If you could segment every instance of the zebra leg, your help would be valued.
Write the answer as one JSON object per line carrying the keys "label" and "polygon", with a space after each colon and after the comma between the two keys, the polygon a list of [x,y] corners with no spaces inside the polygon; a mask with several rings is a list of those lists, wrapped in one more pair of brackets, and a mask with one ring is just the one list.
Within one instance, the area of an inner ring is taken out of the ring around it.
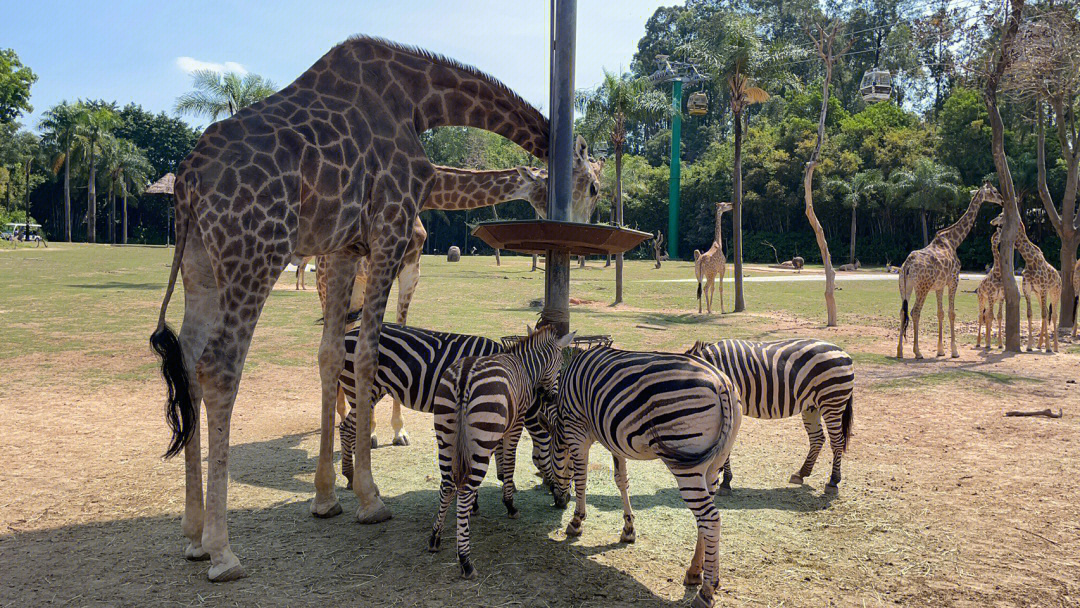
{"label": "zebra leg", "polygon": [[520,514],[514,503],[514,498],[516,487],[513,479],[515,466],[517,445],[523,428],[520,418],[515,424],[504,436],[501,442],[502,457],[497,459],[498,475],[503,484],[503,502],[507,510],[507,516],[511,519],[517,519]]}
{"label": "zebra leg", "polygon": [[730,463],[730,458],[727,458],[723,464],[723,477],[718,486],[716,482],[720,480],[716,477],[713,478],[709,486],[713,493],[722,496],[727,496],[731,494],[731,487],[730,485],[733,478],[733,475]]}
{"label": "zebra leg", "polygon": [[402,405],[398,400],[394,399],[393,406],[391,423],[394,433],[393,445],[402,446],[408,446],[410,443],[409,435],[403,430]]}
{"label": "zebra leg", "polygon": [[450,478],[444,476],[440,487],[439,506],[429,541],[428,552],[438,552],[441,541],[441,536],[446,514],[450,504],[457,492],[457,490]]}
{"label": "zebra leg", "polygon": [[580,443],[570,447],[570,455],[574,468],[574,481],[576,496],[576,507],[571,522],[567,525],[566,532],[567,536],[580,536],[582,532],[582,524],[586,516],[586,492],[587,484],[589,443]]}
{"label": "zebra leg", "polygon": [[810,449],[805,461],[799,471],[791,476],[790,483],[802,485],[804,478],[810,475],[815,464],[817,458],[824,443],[824,434],[822,430],[821,415],[817,408],[804,410],[802,414],[804,425],[810,441]]}
{"label": "zebra leg", "polygon": [[354,410],[350,410],[348,414],[343,417],[339,426],[341,450],[341,464],[342,474],[347,481],[347,489],[352,489],[354,464],[352,446],[355,439],[355,428],[356,418]]}
{"label": "zebra leg", "polygon": [[626,459],[613,454],[614,466],[614,474],[616,485],[620,491],[623,505],[624,515],[624,527],[621,534],[620,542],[627,543],[634,543],[636,539],[636,533],[634,527],[634,515],[631,506],[628,493],[629,483],[626,465]]}
{"label": "zebra leg", "polygon": [[682,498],[697,519],[698,539],[693,558],[684,578],[684,585],[702,585],[691,605],[696,608],[712,607],[715,590],[718,582],[718,550],[720,527],[720,515],[707,488],[706,469],[702,466],[686,471],[677,471],[669,466],[676,478]]}
{"label": "zebra leg", "polygon": [[831,476],[823,491],[827,495],[838,495],[838,486],[841,480],[841,465],[842,455],[846,447],[843,435],[842,420],[844,408],[840,407],[829,409],[821,414],[829,434],[829,443],[833,453],[833,459]]}
{"label": "zebra leg", "polygon": [[471,478],[459,492],[457,502],[457,551],[463,579],[472,579],[476,577],[477,573],[471,562],[470,555],[470,519],[477,497],[477,488],[472,485]]}

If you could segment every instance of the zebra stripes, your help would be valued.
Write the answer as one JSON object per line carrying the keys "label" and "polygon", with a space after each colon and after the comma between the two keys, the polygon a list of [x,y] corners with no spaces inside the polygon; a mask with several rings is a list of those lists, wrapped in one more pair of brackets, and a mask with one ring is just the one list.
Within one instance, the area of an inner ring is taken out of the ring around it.
{"label": "zebra stripes", "polygon": [[[850,436],[853,413],[854,369],[850,356],[840,348],[828,342],[806,339],[791,339],[771,342],[753,342],[741,340],[725,340],[712,344],[697,342],[686,354],[702,358],[727,374],[739,389],[743,402],[743,414],[754,418],[769,419],[785,418],[801,413],[810,441],[810,450],[803,465],[789,481],[800,484],[811,472],[824,442],[822,419],[829,433],[829,441],[833,451],[832,475],[824,490],[828,494],[836,494],[841,477],[841,458]],[[730,491],[731,472],[730,463],[725,463],[721,494]]]}
{"label": "zebra stripes", "polygon": [[[499,343],[483,337],[434,331],[408,326],[386,323],[380,336],[376,377],[372,387],[372,405],[388,393],[396,402],[416,411],[429,413],[433,411],[433,400],[440,377],[451,364],[466,357],[491,355],[505,350]],[[359,329],[352,329],[345,336],[346,359],[339,383],[341,391],[351,406],[347,415],[343,413],[339,428],[341,439],[342,473],[351,486],[353,474],[353,449],[356,432],[356,381],[354,371],[354,362],[359,333]],[[535,424],[529,424],[534,446],[533,461],[543,474],[548,459],[549,441],[547,432]],[[550,475],[545,475],[545,481],[550,482]]]}
{"label": "zebra stripes", "polygon": [[702,360],[687,355],[622,351],[609,348],[595,348],[578,355],[560,375],[558,400],[542,399],[540,419],[552,432],[554,469],[557,489],[568,492],[571,470],[573,474],[577,502],[573,518],[566,530],[568,536],[580,536],[582,523],[586,516],[586,492],[589,447],[597,440],[614,455],[615,479],[621,493],[624,510],[623,542],[634,542],[633,513],[629,502],[626,460],[661,459],[676,478],[682,498],[697,519],[698,541],[684,581],[687,585],[702,583],[693,606],[711,606],[718,581],[720,514],[713,501],[713,491],[720,466],[726,461],[742,419],[738,389],[726,375]]}
{"label": "zebra stripes", "polygon": [[558,339],[552,326],[538,330],[503,353],[480,357],[466,357],[451,364],[443,374],[433,400],[435,429],[438,446],[438,463],[441,475],[440,500],[429,543],[429,551],[438,551],[445,516],[451,500],[457,495],[457,551],[463,578],[470,579],[477,575],[471,562],[469,518],[476,500],[476,493],[485,475],[493,452],[501,447],[502,457],[497,459],[503,484],[503,501],[511,518],[519,513],[513,503],[515,488],[513,477],[516,445],[528,410],[537,401],[534,397],[537,387],[549,391],[555,387],[563,350],[573,340],[573,333]]}

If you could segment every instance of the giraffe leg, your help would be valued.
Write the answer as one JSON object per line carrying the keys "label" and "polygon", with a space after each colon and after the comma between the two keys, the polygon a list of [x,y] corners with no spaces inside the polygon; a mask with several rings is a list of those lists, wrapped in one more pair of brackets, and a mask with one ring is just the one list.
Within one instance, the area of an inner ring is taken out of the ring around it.
{"label": "giraffe leg", "polygon": [[977,313],[977,329],[976,336],[977,334],[976,348],[980,348],[982,339],[983,322],[985,318],[985,299],[982,294],[978,294]]}
{"label": "giraffe leg", "polygon": [[938,343],[936,356],[940,357],[944,356],[943,340],[944,320],[944,289],[940,289],[935,292],[936,296],[937,306],[938,332]]}
{"label": "giraffe leg", "polygon": [[810,446],[807,457],[798,472],[792,475],[789,481],[794,484],[802,484],[804,478],[810,475],[812,471],[824,442],[824,435],[822,428],[820,411],[816,407],[802,411],[804,426],[808,435]]}
{"label": "giraffe leg", "polygon": [[1004,297],[998,302],[997,319],[997,347],[1002,349],[1003,345],[1002,341],[1003,327],[1003,317]]}
{"label": "giraffe leg", "polygon": [[913,351],[915,359],[923,359],[919,346],[919,324],[922,308],[929,291],[917,290],[915,303],[911,310],[911,321],[913,336]]}
{"label": "giraffe leg", "polygon": [[[335,490],[335,473],[332,462],[334,426],[339,379],[344,366],[344,338],[347,309],[359,257],[357,251],[349,249],[323,256],[321,269],[325,271],[326,297],[323,303],[324,321],[322,336],[318,354],[321,381],[322,405],[320,447],[315,476],[316,493],[309,510],[314,516],[322,518],[336,516],[342,512]],[[366,442],[370,435],[371,405],[362,399],[361,387],[357,387],[355,408],[356,418],[354,427],[357,436],[363,434]]]}
{"label": "giraffe leg", "polygon": [[616,484],[620,492],[624,511],[624,526],[620,538],[620,542],[625,543],[634,543],[636,539],[636,533],[634,527],[634,515],[631,506],[628,492],[629,488],[629,484],[625,458],[613,455],[614,463],[614,475]]}
{"label": "giraffe leg", "polygon": [[1028,335],[1028,340],[1027,351],[1029,352],[1033,350],[1035,339],[1033,329],[1031,297],[1029,291],[1025,289],[1024,294],[1027,305]]}
{"label": "giraffe leg", "polygon": [[715,277],[711,275],[707,277],[706,292],[706,301],[707,313],[711,315],[711,308],[714,300],[715,290]]}
{"label": "giraffe leg", "polygon": [[413,225],[413,235],[403,261],[401,270],[398,275],[397,324],[407,325],[407,317],[409,308],[420,278],[420,262],[423,246],[428,234],[418,216]]}
{"label": "giraffe leg", "polygon": [[955,305],[955,297],[958,284],[958,280],[951,282],[948,288],[948,311],[950,334],[950,353],[952,358],[958,358],[959,354],[956,342],[955,324],[956,320]]}
{"label": "giraffe leg", "polygon": [[[1059,345],[1058,338],[1058,328],[1060,309],[1053,306],[1054,302],[1060,302],[1060,293],[1052,294],[1049,298],[1049,303],[1051,307],[1050,314],[1050,329],[1054,344],[1053,352],[1058,352]],[[1049,343],[1047,345],[1049,348]]]}

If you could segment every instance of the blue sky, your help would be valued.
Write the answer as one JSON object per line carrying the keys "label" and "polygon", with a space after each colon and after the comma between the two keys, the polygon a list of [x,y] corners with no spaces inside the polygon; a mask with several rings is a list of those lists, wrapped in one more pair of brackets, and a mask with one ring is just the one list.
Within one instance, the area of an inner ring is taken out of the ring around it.
{"label": "blue sky", "polygon": [[[120,0],[109,2],[59,2],[38,0],[6,3],[0,30],[0,47],[12,47],[40,78],[31,91],[35,113],[21,117],[22,124],[35,129],[43,111],[63,99],[100,98],[125,104],[132,100],[152,111],[171,111],[176,97],[190,89],[189,71],[196,67],[227,67],[259,73],[284,87],[335,44],[355,33],[371,34],[422,47],[474,65],[500,79],[537,106],[547,107],[549,1],[489,0],[446,1],[422,0],[351,1],[307,0],[300,2],[263,1],[175,2]],[[683,0],[578,0],[576,87],[585,88],[600,82],[603,67],[614,70],[627,69],[647,19],[661,5],[683,4]]]}

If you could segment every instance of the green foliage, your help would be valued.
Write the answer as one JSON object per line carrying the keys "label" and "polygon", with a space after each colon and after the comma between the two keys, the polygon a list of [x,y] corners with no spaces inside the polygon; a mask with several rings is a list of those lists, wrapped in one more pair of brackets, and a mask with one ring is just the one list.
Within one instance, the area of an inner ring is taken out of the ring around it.
{"label": "green foliage", "polygon": [[163,112],[155,115],[145,110],[137,104],[129,103],[118,111],[119,123],[113,131],[116,136],[130,141],[142,150],[153,169],[152,174],[155,179],[166,173],[175,171],[177,165],[192,150],[200,134],[181,119],[169,116]]}
{"label": "green foliage", "polygon": [[259,75],[251,73],[244,75],[233,72],[223,74],[209,70],[199,70],[192,73],[194,91],[182,95],[176,100],[175,111],[181,114],[204,115],[214,121],[223,116],[228,116],[273,94],[277,88],[273,82]]}
{"label": "green foliage", "polygon": [[37,81],[38,77],[29,67],[24,66],[13,49],[0,49],[0,124],[10,123],[14,121],[24,112],[32,112],[34,108],[29,104],[31,86]]}

